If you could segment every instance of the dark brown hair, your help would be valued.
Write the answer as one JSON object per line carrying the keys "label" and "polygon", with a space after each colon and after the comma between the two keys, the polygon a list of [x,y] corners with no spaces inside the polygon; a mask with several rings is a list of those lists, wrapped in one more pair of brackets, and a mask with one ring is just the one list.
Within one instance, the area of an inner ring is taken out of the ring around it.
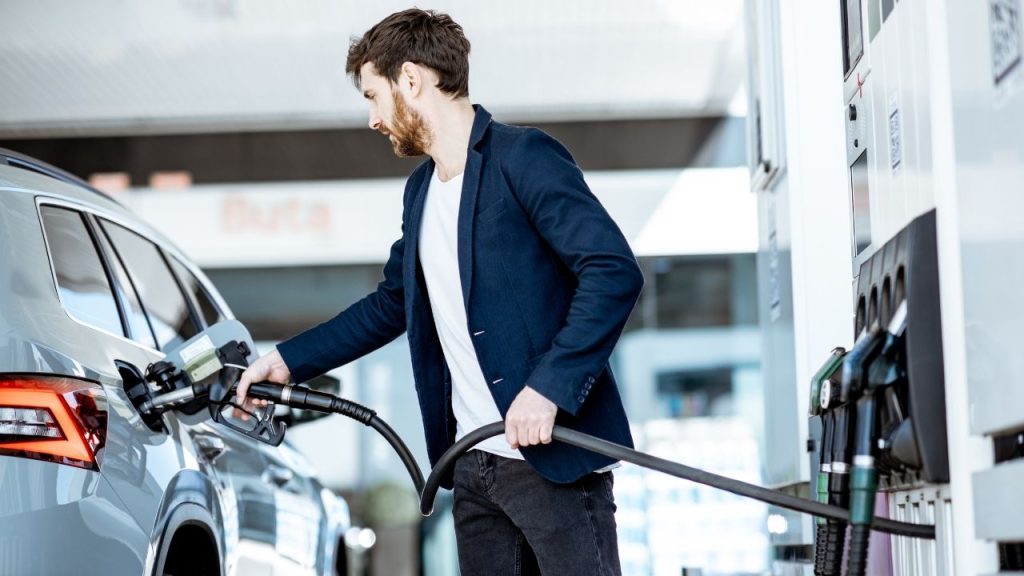
{"label": "dark brown hair", "polygon": [[366,63],[372,63],[378,74],[394,83],[398,80],[402,64],[407,61],[428,67],[438,74],[438,89],[454,97],[467,97],[470,43],[464,35],[462,27],[446,14],[413,8],[390,15],[371,28],[360,38],[353,38],[348,52],[346,71],[359,89],[361,80],[360,69]]}

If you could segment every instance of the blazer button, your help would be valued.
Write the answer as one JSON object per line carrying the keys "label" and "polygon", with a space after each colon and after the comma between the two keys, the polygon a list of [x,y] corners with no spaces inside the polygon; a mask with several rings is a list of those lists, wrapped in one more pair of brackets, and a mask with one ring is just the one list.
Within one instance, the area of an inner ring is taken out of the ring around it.
{"label": "blazer button", "polygon": [[586,400],[585,396],[581,395],[577,397],[577,400],[581,403],[582,403]]}

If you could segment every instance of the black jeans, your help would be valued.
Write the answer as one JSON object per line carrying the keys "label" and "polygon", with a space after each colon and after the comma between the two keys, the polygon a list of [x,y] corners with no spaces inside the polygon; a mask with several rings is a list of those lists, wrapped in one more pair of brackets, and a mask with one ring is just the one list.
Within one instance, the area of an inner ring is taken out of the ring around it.
{"label": "black jeans", "polygon": [[461,572],[462,576],[521,576],[541,574],[549,576],[617,576],[621,573],[617,544],[612,472],[592,473],[571,484],[556,484],[541,477],[525,461],[505,458],[478,450],[470,450],[457,461],[454,474],[454,518]]}

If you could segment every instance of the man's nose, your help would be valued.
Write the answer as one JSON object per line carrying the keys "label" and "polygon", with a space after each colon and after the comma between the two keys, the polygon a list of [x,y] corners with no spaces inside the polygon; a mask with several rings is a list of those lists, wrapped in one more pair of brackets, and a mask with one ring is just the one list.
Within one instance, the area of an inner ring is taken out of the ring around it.
{"label": "man's nose", "polygon": [[379,116],[375,114],[371,113],[369,119],[368,125],[371,130],[378,131],[381,124],[381,120]]}

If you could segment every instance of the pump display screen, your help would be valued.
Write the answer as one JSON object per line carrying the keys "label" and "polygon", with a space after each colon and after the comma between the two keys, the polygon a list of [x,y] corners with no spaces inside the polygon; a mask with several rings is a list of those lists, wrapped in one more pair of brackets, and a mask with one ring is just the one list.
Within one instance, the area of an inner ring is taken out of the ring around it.
{"label": "pump display screen", "polygon": [[850,187],[853,221],[853,252],[855,257],[863,252],[871,243],[870,198],[868,179],[868,159],[867,151],[864,151],[850,167]]}
{"label": "pump display screen", "polygon": [[860,0],[841,0],[843,35],[844,76],[847,76],[863,54],[862,18]]}

